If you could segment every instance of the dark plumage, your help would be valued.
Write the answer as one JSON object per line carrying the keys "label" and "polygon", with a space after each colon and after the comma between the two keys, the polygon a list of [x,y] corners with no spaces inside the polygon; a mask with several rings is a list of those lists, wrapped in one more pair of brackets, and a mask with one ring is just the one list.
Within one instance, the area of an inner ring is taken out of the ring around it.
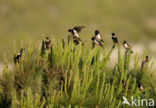
{"label": "dark plumage", "polygon": [[95,46],[95,44],[100,45],[102,48],[103,46],[101,42],[97,40],[95,36],[94,36],[91,38],[93,46],[91,47],[94,48]]}
{"label": "dark plumage", "polygon": [[[126,49],[126,53],[129,51],[130,47],[130,45],[126,42],[128,41],[124,41],[123,43],[123,47]],[[130,52],[133,53],[133,51]]]}
{"label": "dark plumage", "polygon": [[149,60],[147,59],[150,57],[146,56],[145,60],[142,61],[141,66],[141,70],[143,70],[146,64]]}
{"label": "dark plumage", "polygon": [[81,32],[82,29],[86,27],[84,26],[75,26],[73,29],[77,31],[78,33]]}
{"label": "dark plumage", "polygon": [[73,41],[75,45],[79,45],[79,43],[80,43],[78,39],[74,39]]}
{"label": "dark plumage", "polygon": [[97,41],[100,41],[104,43],[104,42],[100,34],[99,30],[95,30],[95,36]]}
{"label": "dark plumage", "polygon": [[78,39],[78,41],[82,41],[79,36],[78,33],[80,33],[83,28],[85,28],[85,26],[75,26],[74,28],[70,29],[68,29],[68,33],[69,31],[72,35],[74,40],[75,39]]}
{"label": "dark plumage", "polygon": [[126,83],[123,79],[122,81],[122,84],[124,88],[126,87]]}
{"label": "dark plumage", "polygon": [[19,63],[21,57],[23,52],[23,51],[22,47],[20,51],[14,58],[14,62],[17,63],[18,62]]}
{"label": "dark plumage", "polygon": [[48,50],[50,47],[51,41],[48,36],[47,38],[46,36],[45,44],[45,48]]}
{"label": "dark plumage", "polygon": [[138,83],[138,87],[140,91],[143,91],[144,89],[143,85],[140,83]]}
{"label": "dark plumage", "polygon": [[114,43],[118,43],[118,37],[114,34],[116,33],[112,33],[112,39]]}

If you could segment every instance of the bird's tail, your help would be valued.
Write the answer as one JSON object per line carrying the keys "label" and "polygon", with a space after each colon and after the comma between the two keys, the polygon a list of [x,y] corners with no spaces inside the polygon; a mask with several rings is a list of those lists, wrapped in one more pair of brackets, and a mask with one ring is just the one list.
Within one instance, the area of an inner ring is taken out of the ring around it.
{"label": "bird's tail", "polygon": [[81,41],[83,40],[78,37],[78,40]]}
{"label": "bird's tail", "polygon": [[100,41],[99,44],[102,48],[103,46],[101,42]]}
{"label": "bird's tail", "polygon": [[101,43],[102,41],[104,43],[103,39],[101,39]]}

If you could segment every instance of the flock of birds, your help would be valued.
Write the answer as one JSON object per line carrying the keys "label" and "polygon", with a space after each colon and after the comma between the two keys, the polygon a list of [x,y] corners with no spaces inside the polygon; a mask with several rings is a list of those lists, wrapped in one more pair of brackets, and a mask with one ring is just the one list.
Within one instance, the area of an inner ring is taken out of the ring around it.
{"label": "flock of birds", "polygon": [[[81,42],[79,41],[83,42],[81,38],[79,37],[78,32],[79,34],[84,27],[85,29],[85,26],[77,26],[73,27],[74,28],[68,30],[68,32],[70,32],[73,38],[73,43],[74,41],[75,45],[77,45]],[[99,46],[103,47],[103,44],[101,44],[105,42],[104,41],[101,36],[99,30],[95,30],[95,35],[91,38],[92,44],[93,45],[92,48],[96,47],[95,46],[95,45],[99,45]],[[14,57],[14,61],[15,63],[19,63],[20,61],[21,56],[22,58],[23,48],[21,48],[20,52],[16,55]],[[116,44],[119,44],[118,37],[115,33],[112,33],[112,39],[114,43],[113,47],[115,47]],[[44,40],[45,45],[45,49],[48,50],[50,47],[51,43],[51,39],[48,37],[47,36],[45,42]],[[129,53],[128,52],[131,48],[127,41],[125,41],[127,40],[123,41],[123,46],[125,49],[126,50],[125,53]],[[141,70],[143,70],[145,66],[149,60],[148,61],[148,56],[146,56],[145,60],[142,61],[141,66]],[[144,89],[143,85],[140,83],[138,83],[138,87],[140,91],[143,91]],[[122,82],[123,87],[126,87],[126,83],[123,79]],[[133,51],[130,52],[133,53]]]}

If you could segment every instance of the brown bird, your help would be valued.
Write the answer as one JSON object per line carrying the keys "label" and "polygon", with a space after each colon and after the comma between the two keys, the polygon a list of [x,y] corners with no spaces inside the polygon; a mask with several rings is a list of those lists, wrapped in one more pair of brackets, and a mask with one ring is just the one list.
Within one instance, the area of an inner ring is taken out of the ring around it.
{"label": "brown bird", "polygon": [[104,42],[100,34],[99,30],[95,30],[95,36],[97,41],[100,41],[104,43]]}
{"label": "brown bird", "polygon": [[50,47],[51,41],[48,36],[47,38],[46,36],[45,44],[45,48],[48,50]]}
{"label": "brown bird", "polygon": [[145,60],[142,61],[141,66],[141,70],[143,70],[146,64],[149,60],[147,59],[150,57],[146,56]]}
{"label": "brown bird", "polygon": [[[123,47],[126,49],[126,53],[129,51],[130,47],[130,45],[126,42],[128,41],[124,41],[123,43]],[[133,51],[130,52],[133,53]]]}
{"label": "brown bird", "polygon": [[126,83],[123,79],[122,81],[122,84],[124,88],[126,87]]}
{"label": "brown bird", "polygon": [[118,38],[116,34],[114,33],[112,33],[112,39],[115,45],[115,43],[118,43]]}
{"label": "brown bird", "polygon": [[144,89],[143,85],[140,83],[138,83],[138,87],[140,91],[143,91]]}
{"label": "brown bird", "polygon": [[18,61],[18,64],[23,53],[23,48],[21,48],[20,52],[16,55],[18,56],[14,56],[14,62],[17,63]]}
{"label": "brown bird", "polygon": [[72,29],[68,29],[68,33],[69,31],[72,35],[74,40],[77,39],[80,41],[82,41],[79,36],[78,33],[80,33],[83,28],[85,28],[85,26],[76,26]]}

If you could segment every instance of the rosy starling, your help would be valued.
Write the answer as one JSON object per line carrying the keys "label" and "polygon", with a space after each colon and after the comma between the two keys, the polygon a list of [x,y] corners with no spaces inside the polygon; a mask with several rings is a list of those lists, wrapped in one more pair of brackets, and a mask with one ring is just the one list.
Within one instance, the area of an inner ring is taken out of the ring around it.
{"label": "rosy starling", "polygon": [[48,36],[47,38],[46,36],[45,44],[45,48],[48,50],[50,47],[51,41]]}
{"label": "rosy starling", "polygon": [[122,84],[124,88],[126,87],[126,83],[123,79],[122,81]]}
{"label": "rosy starling", "polygon": [[140,83],[138,83],[138,87],[140,91],[143,91],[144,89],[143,85]]}
{"label": "rosy starling", "polygon": [[85,28],[85,26],[76,26],[72,29],[69,29],[68,32],[70,32],[72,35],[74,40],[75,39],[79,39],[77,40],[82,41],[79,36],[78,33],[80,33],[83,28]]}
{"label": "rosy starling", "polygon": [[142,61],[141,66],[141,70],[143,70],[146,64],[149,60],[148,61],[148,56],[146,56],[145,60]]}
{"label": "rosy starling", "polygon": [[99,41],[97,39],[94,35],[91,39],[92,41],[93,46],[91,47],[94,48],[95,46],[95,44],[100,45],[102,47],[103,47],[102,43]]}
{"label": "rosy starling", "polygon": [[[130,47],[130,45],[126,42],[128,41],[124,41],[123,43],[123,47],[126,49],[126,53],[129,51]],[[133,51],[130,52],[133,53]]]}
{"label": "rosy starling", "polygon": [[112,33],[112,39],[115,45],[115,43],[118,43],[118,38],[116,34],[114,33]]}
{"label": "rosy starling", "polygon": [[14,57],[14,62],[17,63],[18,61],[18,64],[23,52],[23,48],[22,47],[20,51],[17,55],[17,56]]}
{"label": "rosy starling", "polygon": [[100,41],[104,43],[104,42],[100,34],[99,30],[95,30],[95,36],[97,41]]}

